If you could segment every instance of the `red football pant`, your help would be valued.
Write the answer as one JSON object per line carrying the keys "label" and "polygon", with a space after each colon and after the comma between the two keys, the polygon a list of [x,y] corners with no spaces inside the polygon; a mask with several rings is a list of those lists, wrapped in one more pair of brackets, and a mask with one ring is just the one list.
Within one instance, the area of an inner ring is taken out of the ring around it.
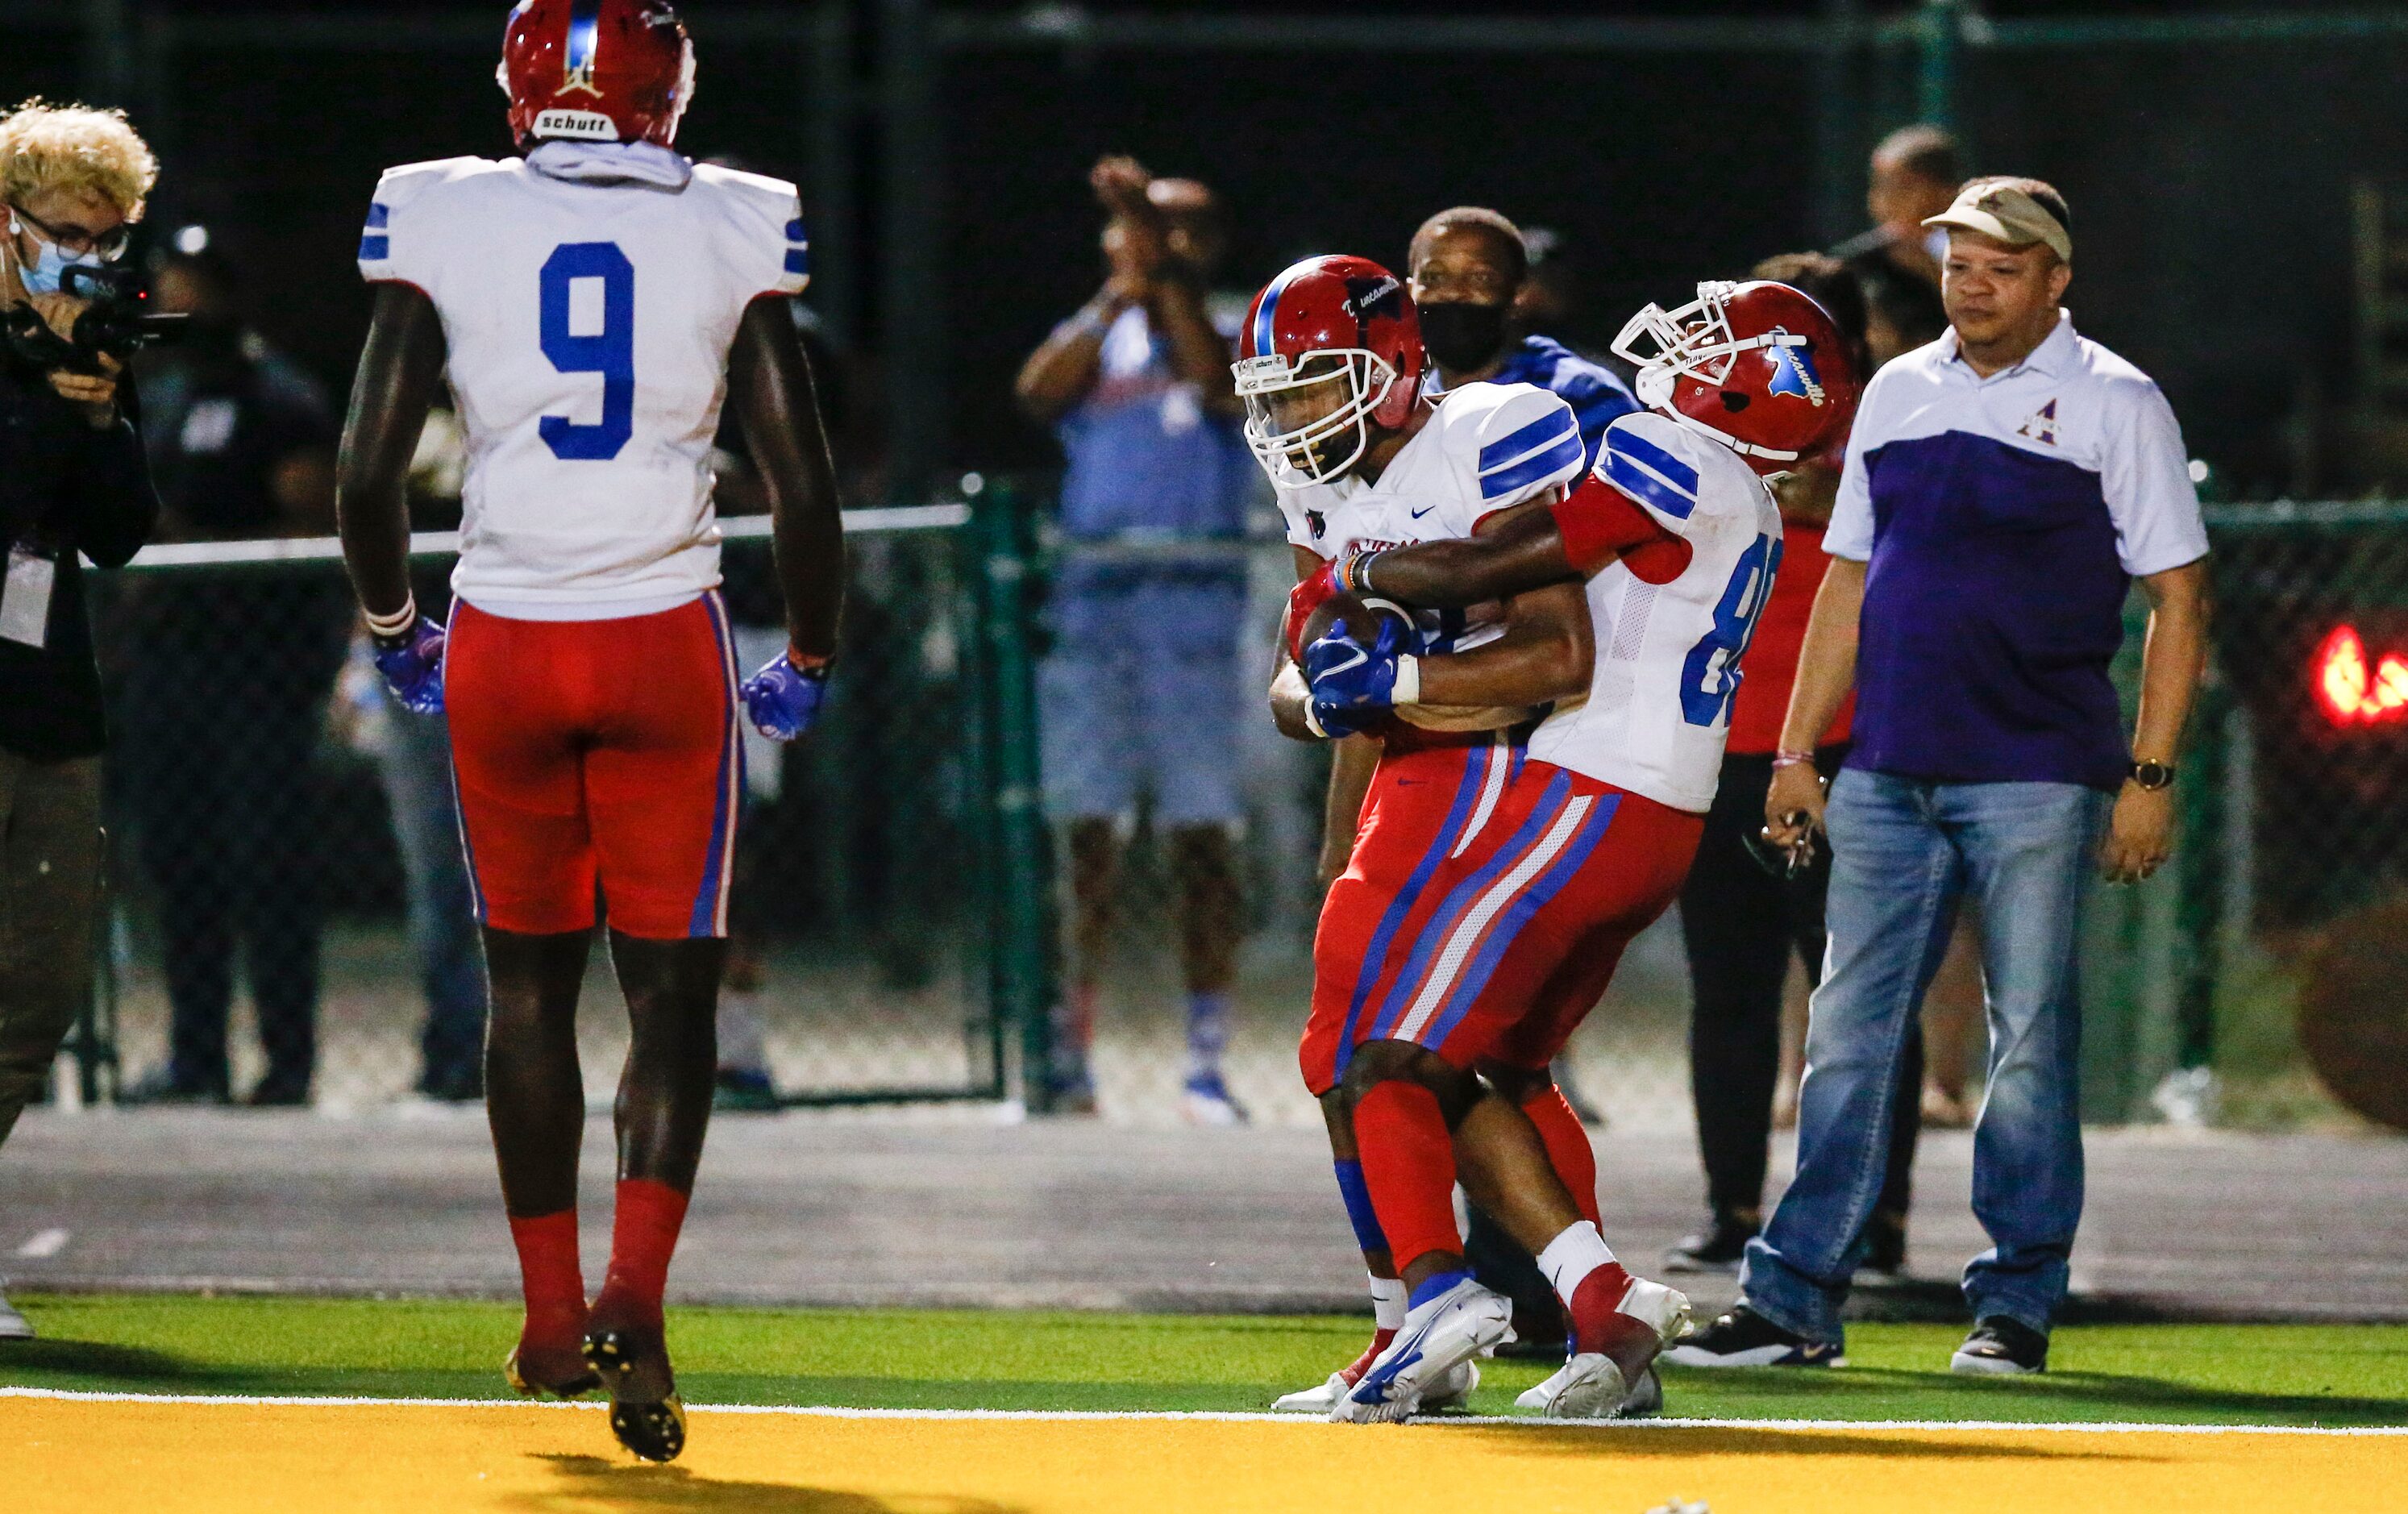
{"label": "red football pant", "polygon": [[734,649],[724,607],[716,593],[660,614],[604,621],[542,621],[505,619],[457,604],[445,657],[445,693],[464,835],[480,921],[499,929],[540,936],[592,928],[598,885],[611,928],[640,938],[724,936],[742,774]]}
{"label": "red football pant", "polygon": [[1546,1066],[1602,994],[1628,941],[1670,907],[1687,873],[1704,819],[1540,761],[1502,739],[1481,747],[1409,751],[1383,760],[1374,778],[1349,869],[1326,898],[1316,940],[1314,998],[1300,1057],[1308,1087],[1317,1095],[1335,1086],[1358,1046],[1392,1038],[1421,1045],[1465,1069],[1484,1058],[1534,1072]]}

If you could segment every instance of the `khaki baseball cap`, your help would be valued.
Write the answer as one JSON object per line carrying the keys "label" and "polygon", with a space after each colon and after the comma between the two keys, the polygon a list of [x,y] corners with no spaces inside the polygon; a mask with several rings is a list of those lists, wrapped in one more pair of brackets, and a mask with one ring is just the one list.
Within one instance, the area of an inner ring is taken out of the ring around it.
{"label": "khaki baseball cap", "polygon": [[1985,235],[2017,248],[2042,242],[2068,264],[2072,258],[2070,231],[2049,210],[2024,190],[2010,184],[1976,181],[1964,189],[1948,210],[1921,221],[1924,226],[1965,229]]}

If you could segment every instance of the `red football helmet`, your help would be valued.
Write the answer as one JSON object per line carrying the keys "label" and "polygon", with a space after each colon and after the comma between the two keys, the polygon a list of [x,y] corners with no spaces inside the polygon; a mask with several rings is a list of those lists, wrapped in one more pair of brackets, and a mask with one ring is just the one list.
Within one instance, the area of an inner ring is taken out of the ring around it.
{"label": "red football helmet", "polygon": [[1800,291],[1777,281],[1700,283],[1697,301],[1669,312],[1652,304],[1629,320],[1612,344],[1612,351],[1638,365],[1636,391],[1642,403],[1733,449],[1762,474],[1778,473],[1841,436],[1853,414],[1860,381],[1845,340],[1824,307]]}
{"label": "red football helmet", "polygon": [[672,145],[694,90],[695,67],[691,39],[676,10],[664,0],[520,0],[508,23],[497,79],[510,101],[509,123],[522,148],[541,137]]}
{"label": "red football helmet", "polygon": [[[1416,406],[1426,360],[1415,310],[1400,279],[1370,260],[1349,256],[1322,256],[1300,261],[1275,277],[1257,296],[1246,316],[1234,371],[1237,391],[1247,407],[1245,439],[1276,481],[1324,482],[1344,476],[1369,444],[1369,425],[1401,428]],[[1351,430],[1353,446],[1340,456],[1332,445]]]}

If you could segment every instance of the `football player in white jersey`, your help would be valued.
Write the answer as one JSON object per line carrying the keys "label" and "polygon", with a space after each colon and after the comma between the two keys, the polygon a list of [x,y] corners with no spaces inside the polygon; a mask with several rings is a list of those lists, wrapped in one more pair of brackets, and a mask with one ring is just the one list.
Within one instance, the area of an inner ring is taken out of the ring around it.
{"label": "football player in white jersey", "polygon": [[[1489,967],[1440,950],[1484,897],[1483,871],[1515,833],[1505,808],[1532,708],[1586,688],[1592,650],[1581,594],[1569,584],[1471,611],[1389,621],[1381,646],[1406,636],[1451,678],[1449,698],[1419,701],[1404,721],[1376,721],[1381,749],[1346,872],[1330,889],[1315,943],[1315,992],[1299,1057],[1308,1086],[1326,1108],[1340,1189],[1370,1273],[1377,1329],[1371,1350],[1320,1387],[1283,1398],[1280,1406],[1352,1421],[1393,1420],[1460,1399],[1477,1380],[1475,1359],[1509,1335],[1509,1306],[1466,1275],[1451,1202],[1457,1173],[1450,1130],[1503,1132],[1466,1146],[1462,1181],[1484,1204],[1504,1185],[1541,1182],[1564,1194],[1528,1111],[1483,1094],[1451,1034]],[[1529,385],[1473,383],[1431,399],[1417,393],[1424,360],[1413,308],[1393,274],[1359,258],[1317,258],[1291,267],[1264,290],[1242,329],[1237,385],[1249,408],[1248,438],[1280,489],[1301,579],[1324,581],[1325,558],[1389,544],[1467,536],[1556,501],[1586,464],[1575,417],[1560,398]],[[1309,696],[1293,668],[1273,690],[1274,714],[1290,736],[1345,734],[1372,723]],[[1290,606],[1290,652],[1316,606],[1306,595]]]}
{"label": "football player in white jersey", "polygon": [[[523,159],[452,159],[389,170],[377,189],[359,255],[378,296],[343,443],[338,496],[346,560],[388,681],[413,711],[449,713],[463,826],[493,986],[485,1081],[505,1202],[523,1270],[527,1317],[505,1373],[521,1393],[609,1391],[613,1431],[638,1457],[671,1460],[685,1437],[661,1319],[663,1292],[713,1101],[714,1024],[741,776],[739,721],[788,740],[812,722],[835,645],[844,576],[840,509],[810,371],[785,304],[807,281],[807,245],[796,189],[774,179],[692,164],[671,148],[694,82],[685,27],[661,0],[525,0],[510,15],[500,75]],[[618,1180],[610,1266],[589,1308],[578,1250],[577,1170],[584,1111],[574,1018],[595,919],[597,887],[634,1032],[617,1102]],[[735,404],[771,505],[789,650],[740,687],[723,604],[710,458],[724,402]],[[404,475],[430,404],[448,378],[468,437],[463,541],[450,627],[420,615],[409,594]]]}
{"label": "football player in white jersey", "polygon": [[[1455,921],[1441,906],[1438,961],[1468,964],[1461,985],[1421,994],[1392,1032],[1479,1074],[1505,1101],[1544,1095],[1548,1064],[1602,993],[1627,942],[1669,906],[1683,881],[1714,790],[1742,659],[1779,561],[1781,517],[1764,479],[1813,450],[1847,419],[1857,387],[1842,339],[1822,308],[1793,288],[1762,282],[1700,285],[1698,300],[1670,314],[1651,306],[1626,326],[1615,350],[1640,365],[1638,393],[1650,407],[1608,428],[1594,474],[1567,499],[1472,539],[1354,550],[1331,564],[1319,586],[1429,607],[1470,604],[1584,579],[1597,648],[1584,694],[1555,704],[1496,808],[1512,836],[1465,886]],[[1566,1303],[1573,1335],[1566,1366],[1521,1400],[1554,1414],[1593,1414],[1652,1388],[1651,1361],[1686,1311],[1667,1290],[1630,1278],[1601,1242],[1594,1211],[1570,1203],[1594,1188],[1527,1181],[1502,1185],[1493,1215],[1535,1253]],[[1469,659],[1412,651],[1386,629],[1369,646],[1339,626],[1305,652],[1313,707],[1326,725],[1464,697]],[[1491,1160],[1473,1147],[1517,1135],[1508,1125],[1462,1123],[1455,1133],[1466,1172]],[[1541,1121],[1558,1174],[1593,1163],[1576,1121],[1577,1153],[1553,1150],[1557,1132]]]}

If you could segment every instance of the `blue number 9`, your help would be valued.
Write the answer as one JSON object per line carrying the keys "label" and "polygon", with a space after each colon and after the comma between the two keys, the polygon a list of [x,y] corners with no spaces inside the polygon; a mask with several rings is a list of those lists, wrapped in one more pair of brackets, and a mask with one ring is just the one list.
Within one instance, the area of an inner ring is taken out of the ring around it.
{"label": "blue number 9", "polygon": [[[539,434],[556,456],[565,461],[608,461],[616,457],[633,435],[634,384],[635,269],[615,242],[564,244],[555,249],[540,273],[540,344],[546,356],[562,373],[597,373],[604,376],[602,419],[598,423],[581,424],[561,416],[541,417]],[[571,286],[578,279],[601,279],[604,288],[602,331],[588,336],[570,332]]]}

